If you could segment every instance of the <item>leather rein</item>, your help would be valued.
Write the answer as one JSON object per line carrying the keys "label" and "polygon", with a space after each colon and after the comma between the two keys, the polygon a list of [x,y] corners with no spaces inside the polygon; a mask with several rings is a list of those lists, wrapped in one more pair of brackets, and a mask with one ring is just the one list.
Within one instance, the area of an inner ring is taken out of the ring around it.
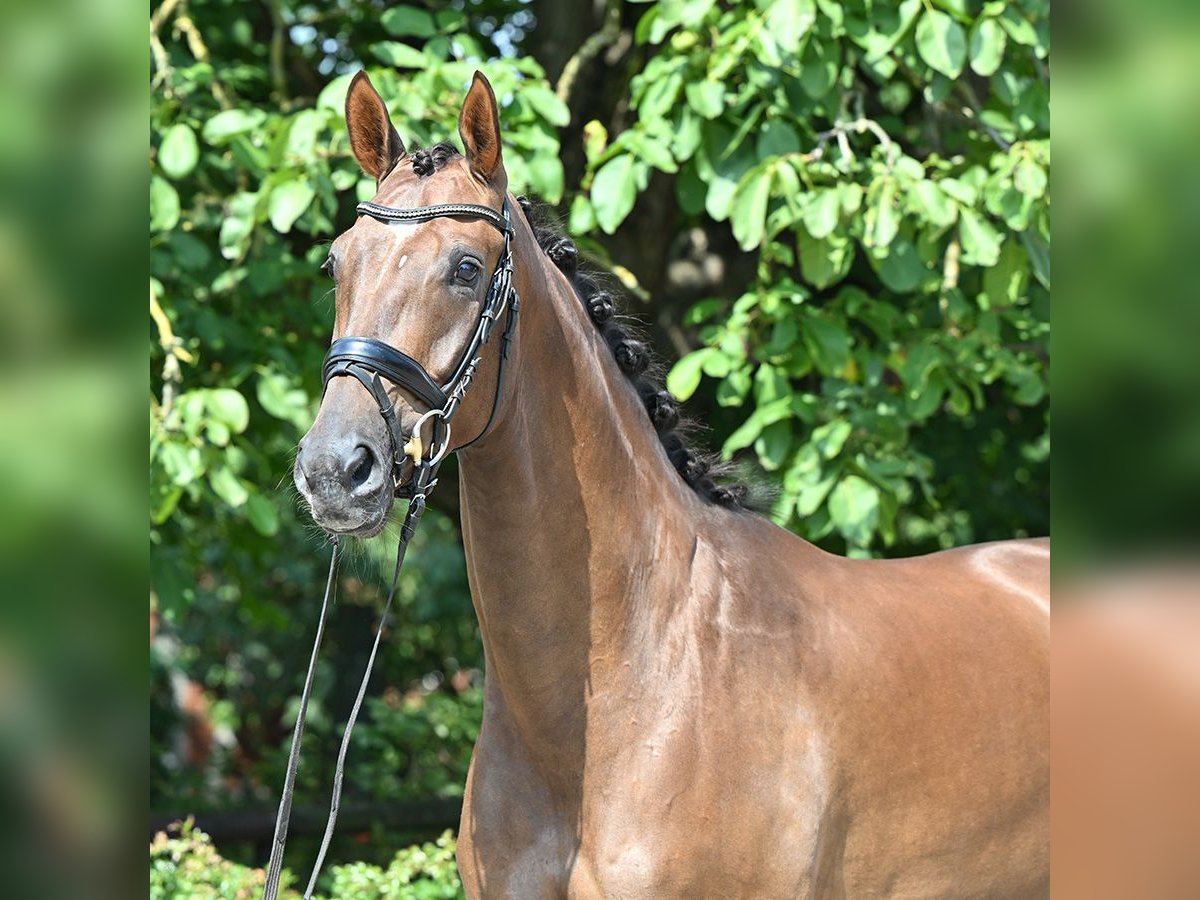
{"label": "leather rein", "polygon": [[[389,435],[394,496],[410,500],[401,526],[392,581],[364,674],[340,746],[327,826],[304,896],[310,899],[334,832],[350,738],[365,695],[409,542],[426,507],[428,495],[437,484],[436,472],[448,453],[468,448],[491,430],[501,398],[506,364],[518,317],[520,298],[513,285],[512,230],[507,196],[500,212],[482,205],[453,203],[406,209],[360,202],[356,212],[384,222],[420,223],[443,217],[483,219],[503,234],[504,248],[494,270],[476,327],[447,382],[439,384],[420,362],[382,341],[371,337],[344,337],[333,341],[323,364],[323,390],[334,377],[355,377],[375,398]],[[293,733],[262,900],[277,900],[306,713],[329,606],[335,594],[340,547],[337,535],[330,535],[333,548],[325,593]],[[482,350],[502,314],[505,318],[495,390],[490,415],[481,432],[467,443],[451,449],[451,424],[482,360]],[[406,438],[384,381],[404,390],[427,407]],[[430,421],[433,435],[429,449],[423,445],[422,428]],[[404,484],[402,472],[409,459],[413,465],[412,477]]]}

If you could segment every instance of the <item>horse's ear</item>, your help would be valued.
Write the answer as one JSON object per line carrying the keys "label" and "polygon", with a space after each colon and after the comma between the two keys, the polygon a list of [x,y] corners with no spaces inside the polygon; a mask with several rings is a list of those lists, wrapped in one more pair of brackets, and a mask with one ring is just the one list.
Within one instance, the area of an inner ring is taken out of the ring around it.
{"label": "horse's ear", "polygon": [[346,97],[345,114],[351,148],[363,171],[380,182],[406,153],[400,137],[390,120],[385,104],[371,83],[365,71],[361,69],[353,78]]}
{"label": "horse's ear", "polygon": [[477,178],[488,184],[494,184],[501,167],[501,140],[498,107],[491,85],[481,72],[477,71],[460,113],[459,132],[470,168]]}

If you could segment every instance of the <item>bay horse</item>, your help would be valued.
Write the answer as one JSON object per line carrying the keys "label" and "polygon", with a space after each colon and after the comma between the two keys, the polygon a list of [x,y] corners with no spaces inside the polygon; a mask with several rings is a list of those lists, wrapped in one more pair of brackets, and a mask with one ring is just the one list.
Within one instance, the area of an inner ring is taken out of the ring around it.
{"label": "bay horse", "polygon": [[[349,141],[361,168],[378,182],[374,205],[333,242],[327,266],[336,283],[334,338],[363,337],[395,347],[439,379],[448,377],[480,318],[489,273],[510,255],[521,314],[501,379],[501,351],[488,344],[455,421],[451,450],[460,449],[461,521],[469,578],[486,658],[485,714],[466,783],[457,860],[468,897],[852,897],[1035,897],[1048,890],[1048,543],[1038,540],[996,542],[907,559],[861,560],[833,556],[753,513],[676,434],[673,400],[647,380],[644,348],[614,322],[610,297],[575,270],[571,246],[546,244],[506,186],[498,104],[486,79],[477,72],[460,111],[461,154],[448,144],[408,153],[370,79],[358,73],[345,100]],[[389,431],[376,396],[351,377],[330,380],[314,424],[299,446],[294,478],[317,523],[331,532],[369,537],[385,527],[395,497]],[[469,204],[511,217],[511,241],[476,214],[390,221],[377,210],[419,210],[440,204]],[[408,435],[429,408],[425,400],[392,384],[385,399]]]}

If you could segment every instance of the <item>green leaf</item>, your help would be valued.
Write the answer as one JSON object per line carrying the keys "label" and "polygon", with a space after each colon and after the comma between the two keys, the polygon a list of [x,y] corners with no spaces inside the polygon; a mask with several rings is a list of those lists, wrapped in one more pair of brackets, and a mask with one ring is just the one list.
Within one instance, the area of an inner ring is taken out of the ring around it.
{"label": "green leaf", "polygon": [[726,407],[742,405],[751,386],[751,377],[748,369],[734,369],[717,385],[716,398],[718,405]]}
{"label": "green leaf", "polygon": [[1021,239],[1029,257],[1034,275],[1043,286],[1049,290],[1051,282],[1051,262],[1049,245],[1043,238],[1032,231],[1021,232]]}
{"label": "green leaf", "polygon": [[279,520],[276,508],[269,500],[258,493],[251,493],[247,499],[245,507],[245,515],[255,529],[265,537],[273,537],[279,531]]}
{"label": "green leaf", "polygon": [[182,179],[192,172],[199,160],[199,146],[195,133],[188,125],[182,123],[172,126],[166,133],[159,148],[158,161],[164,172],[174,180]]}
{"label": "green leaf", "polygon": [[397,36],[412,36],[424,38],[430,37],[437,33],[438,29],[432,16],[424,10],[408,6],[397,6],[383,12],[379,21],[388,33]]}
{"label": "green leaf", "polygon": [[218,388],[207,391],[205,397],[205,405],[211,415],[223,422],[235,433],[242,433],[246,428],[249,422],[249,410],[246,400],[240,392],[232,388]]}
{"label": "green leaf", "polygon": [[1038,37],[1037,32],[1032,23],[1022,17],[1020,10],[1013,6],[1007,6],[999,19],[1000,24],[1015,43],[1035,48],[1038,44]]}
{"label": "green leaf", "polygon": [[520,96],[532,106],[539,116],[552,125],[563,128],[569,124],[571,117],[570,111],[566,104],[552,91],[543,85],[530,84],[522,86]]}
{"label": "green leaf", "polygon": [[288,233],[295,222],[309,206],[315,195],[315,190],[306,180],[296,179],[278,184],[271,192],[268,205],[268,214],[273,227],[281,233]]}
{"label": "green leaf", "polygon": [[722,446],[722,454],[727,457],[738,450],[748,446],[755,441],[766,427],[791,416],[791,398],[783,398],[769,404],[758,407],[743,424],[731,434]]}
{"label": "green leaf", "polygon": [[291,125],[288,132],[288,153],[305,161],[311,161],[314,155],[318,136],[325,126],[326,122],[326,116],[324,112],[310,109],[298,113]]}
{"label": "green leaf", "polygon": [[815,0],[775,0],[770,5],[766,18],[766,25],[777,46],[785,53],[794,54],[799,52],[801,39],[810,31],[816,20],[816,11]]}
{"label": "green leaf", "polygon": [[834,524],[842,535],[853,545],[861,547],[868,545],[878,522],[880,500],[877,488],[864,479],[856,475],[849,475],[842,479],[829,495],[829,513]]}
{"label": "green leaf", "polygon": [[879,191],[876,204],[868,215],[869,230],[864,238],[864,245],[880,251],[890,247],[895,240],[900,227],[900,216],[897,207],[895,182],[889,177],[882,185]]}
{"label": "green leaf", "polygon": [[798,152],[801,148],[800,138],[795,129],[786,123],[779,121],[772,121],[765,125],[759,135],[757,142],[757,154],[760,159]]}
{"label": "green leaf", "polygon": [[704,208],[715,221],[723,221],[729,217],[737,189],[737,181],[733,179],[714,173],[708,184],[704,199]]}
{"label": "green leaf", "polygon": [[914,396],[923,392],[926,388],[930,377],[934,370],[941,364],[942,356],[938,348],[928,343],[918,343],[908,349],[906,356],[898,372],[908,389],[910,396]]}
{"label": "green leaf", "polygon": [[816,315],[810,315],[804,322],[804,339],[818,369],[823,375],[838,375],[843,371],[850,358],[851,339],[849,334],[841,325]]}
{"label": "green leaf", "polygon": [[777,471],[787,459],[793,438],[791,423],[785,420],[774,423],[765,428],[754,444],[756,453],[764,469],[768,471]]}
{"label": "green leaf", "polygon": [[668,391],[681,401],[685,401],[693,395],[700,382],[705,359],[712,353],[712,349],[706,347],[692,352],[681,358],[672,368],[666,379],[666,386]]}
{"label": "green leaf", "polygon": [[980,76],[988,77],[998,71],[1002,62],[1007,40],[1006,32],[994,18],[982,18],[972,27],[969,43],[970,68]]}
{"label": "green leaf", "polygon": [[345,100],[350,83],[356,73],[351,72],[336,77],[329,81],[321,91],[317,98],[316,109],[329,109],[341,114],[344,108]]}
{"label": "green leaf", "polygon": [[150,231],[155,232],[171,231],[178,222],[180,214],[180,202],[175,188],[165,179],[154,174],[151,178],[150,187]]}
{"label": "green leaf", "polygon": [[1030,265],[1027,254],[1019,242],[1010,240],[1005,242],[997,264],[985,270],[983,281],[984,290],[993,306],[1008,305],[1016,302],[1025,296],[1029,275]]}
{"label": "green leaf", "polygon": [[904,238],[897,238],[889,245],[886,257],[878,258],[873,255],[869,257],[880,278],[889,289],[898,293],[907,293],[915,290],[929,273],[916,249],[910,241]]}
{"label": "green leaf", "polygon": [[802,273],[806,281],[819,288],[825,288],[844,278],[848,272],[854,257],[854,241],[832,235],[826,241],[813,238],[805,231],[798,231],[797,239]]}
{"label": "green leaf", "polygon": [[813,515],[829,493],[836,480],[836,475],[831,475],[813,482],[806,482],[801,484],[796,494],[796,511],[798,515],[805,517]]}
{"label": "green leaf", "polygon": [[186,447],[176,442],[168,442],[163,445],[158,453],[162,468],[173,484],[180,486],[186,486],[194,482],[203,474],[204,466],[202,456],[197,447]]}
{"label": "green leaf", "polygon": [[256,387],[256,396],[260,405],[271,416],[291,423],[301,431],[310,424],[310,415],[308,409],[308,396],[302,389],[293,386],[295,379],[280,372],[263,371],[259,378]]}
{"label": "green leaf", "polygon": [[1037,199],[1045,195],[1048,182],[1046,171],[1033,159],[1026,157],[1020,160],[1015,167],[1013,176],[1014,186],[1023,194],[1030,198]]}
{"label": "green leaf", "polygon": [[258,198],[257,193],[239,192],[230,199],[227,206],[228,212],[222,223],[219,235],[222,256],[227,259],[238,259],[246,252],[254,228],[256,207]]}
{"label": "green leaf", "polygon": [[257,129],[266,119],[266,113],[260,110],[245,110],[233,109],[221,112],[210,118],[205,124],[202,130],[203,139],[211,144],[222,145],[238,135]]}
{"label": "green leaf", "polygon": [[799,79],[801,88],[810,98],[818,100],[826,96],[836,82],[841,65],[840,43],[815,40],[809,40],[805,50]]}
{"label": "green leaf", "polygon": [[731,212],[732,233],[744,250],[751,250],[760,244],[764,235],[766,215],[773,175],[769,169],[756,169],[747,174],[738,187]]}
{"label": "green leaf", "polygon": [[636,136],[631,138],[629,143],[630,149],[651,166],[667,173],[673,173],[678,171],[678,167],[667,144],[652,136],[635,132],[628,133]]}
{"label": "green leaf", "polygon": [[962,261],[969,265],[988,266],[995,265],[999,258],[1002,238],[998,231],[985,219],[973,210],[964,208],[960,212],[959,232],[963,251]]}
{"label": "green leaf", "polygon": [[933,9],[927,9],[918,22],[916,29],[916,46],[921,57],[931,68],[951,79],[955,79],[961,74],[967,51],[967,39],[962,27],[948,15]]}
{"label": "green leaf", "polygon": [[652,83],[638,102],[638,110],[643,120],[666,117],[670,112],[684,84],[683,76],[678,72],[672,72],[667,76]]}
{"label": "green leaf", "polygon": [[944,191],[933,181],[921,180],[912,185],[908,194],[909,203],[920,216],[936,226],[947,227],[953,224],[957,217],[957,207]]}
{"label": "green leaf", "polygon": [[705,357],[702,364],[702,372],[711,377],[720,379],[726,377],[732,369],[734,360],[718,347],[711,347],[709,352]]}
{"label": "green leaf", "polygon": [[725,87],[722,83],[709,80],[704,80],[687,84],[685,91],[688,103],[694,111],[706,119],[716,119],[724,109]]}
{"label": "green leaf", "polygon": [[824,459],[833,459],[840,453],[852,431],[850,423],[843,419],[836,419],[814,429],[811,433],[809,441]]}
{"label": "green leaf", "polygon": [[621,154],[608,161],[596,172],[591,189],[591,198],[597,223],[605,233],[612,234],[633,209],[637,194],[637,187],[634,176],[634,158],[628,154]]}
{"label": "green leaf", "polygon": [[701,23],[704,17],[716,0],[683,0],[679,13],[680,23],[689,28],[694,28]]}
{"label": "green leaf", "polygon": [[424,69],[429,61],[421,51],[402,43],[390,41],[373,43],[369,48],[372,53],[383,62],[398,68],[409,68]]}
{"label": "green leaf", "polygon": [[245,503],[249,497],[249,491],[229,468],[222,466],[209,474],[209,483],[215,493],[231,507],[239,507]]}
{"label": "green leaf", "polygon": [[1045,395],[1045,385],[1042,379],[1035,370],[1028,368],[1019,368],[1011,371],[1007,374],[1007,379],[1016,389],[1012,399],[1019,405],[1032,406],[1040,402]]}
{"label": "green leaf", "polygon": [[832,234],[838,224],[841,210],[841,194],[837,187],[819,188],[810,195],[804,211],[803,220],[805,227],[813,238],[823,239]]}
{"label": "green leaf", "polygon": [[789,398],[793,395],[789,378],[784,370],[768,363],[763,363],[755,374],[755,399],[760,406],[784,398]]}
{"label": "green leaf", "polygon": [[436,22],[438,30],[444,33],[450,33],[460,30],[467,22],[467,17],[463,12],[456,10],[441,10],[436,13]]}

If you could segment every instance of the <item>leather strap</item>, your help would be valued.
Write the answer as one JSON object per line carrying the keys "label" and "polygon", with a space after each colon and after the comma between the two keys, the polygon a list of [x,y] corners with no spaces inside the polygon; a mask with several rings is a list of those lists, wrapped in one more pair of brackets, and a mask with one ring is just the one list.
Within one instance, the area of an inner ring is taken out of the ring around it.
{"label": "leather strap", "polygon": [[327,383],[330,378],[343,373],[338,370],[340,364],[355,363],[375,371],[392,382],[408,390],[430,408],[442,408],[448,399],[446,392],[436,384],[421,365],[409,356],[382,341],[367,337],[344,337],[333,342],[323,364],[323,380]]}
{"label": "leather strap", "polygon": [[505,217],[489,207],[472,204],[442,204],[410,209],[384,206],[370,202],[364,202],[357,205],[357,212],[382,221],[413,222],[422,222],[441,217],[458,217],[483,219],[506,235],[511,233],[511,229]]}
{"label": "leather strap", "polygon": [[[504,234],[504,250],[498,262],[476,328],[448,384],[439,387],[420,363],[384,342],[369,337],[346,337],[333,342],[323,365],[323,383],[340,376],[354,377],[372,394],[385,421],[392,445],[393,467],[398,470],[405,441],[396,411],[383,383],[384,378],[405,389],[427,405],[435,420],[435,429],[444,428],[443,439],[448,447],[450,422],[469,387],[481,358],[480,353],[502,311],[507,313],[491,414],[481,432],[465,446],[475,443],[491,429],[499,404],[510,343],[516,326],[520,300],[512,284],[511,229],[506,198],[502,215],[487,207],[465,204],[444,204],[416,209],[398,209],[365,202],[358,206],[359,213],[387,221],[424,221],[443,216],[460,216],[484,219]],[[401,529],[391,586],[363,677],[343,737],[337,761],[327,827],[305,892],[305,900],[311,897],[335,828],[351,734],[364,699],[409,542],[426,507],[428,494],[437,483],[436,476],[444,451],[417,462],[407,491],[411,498]],[[326,617],[335,589],[340,547],[336,538],[326,589],[292,740],[263,893],[264,900],[277,899],[305,719]]]}

